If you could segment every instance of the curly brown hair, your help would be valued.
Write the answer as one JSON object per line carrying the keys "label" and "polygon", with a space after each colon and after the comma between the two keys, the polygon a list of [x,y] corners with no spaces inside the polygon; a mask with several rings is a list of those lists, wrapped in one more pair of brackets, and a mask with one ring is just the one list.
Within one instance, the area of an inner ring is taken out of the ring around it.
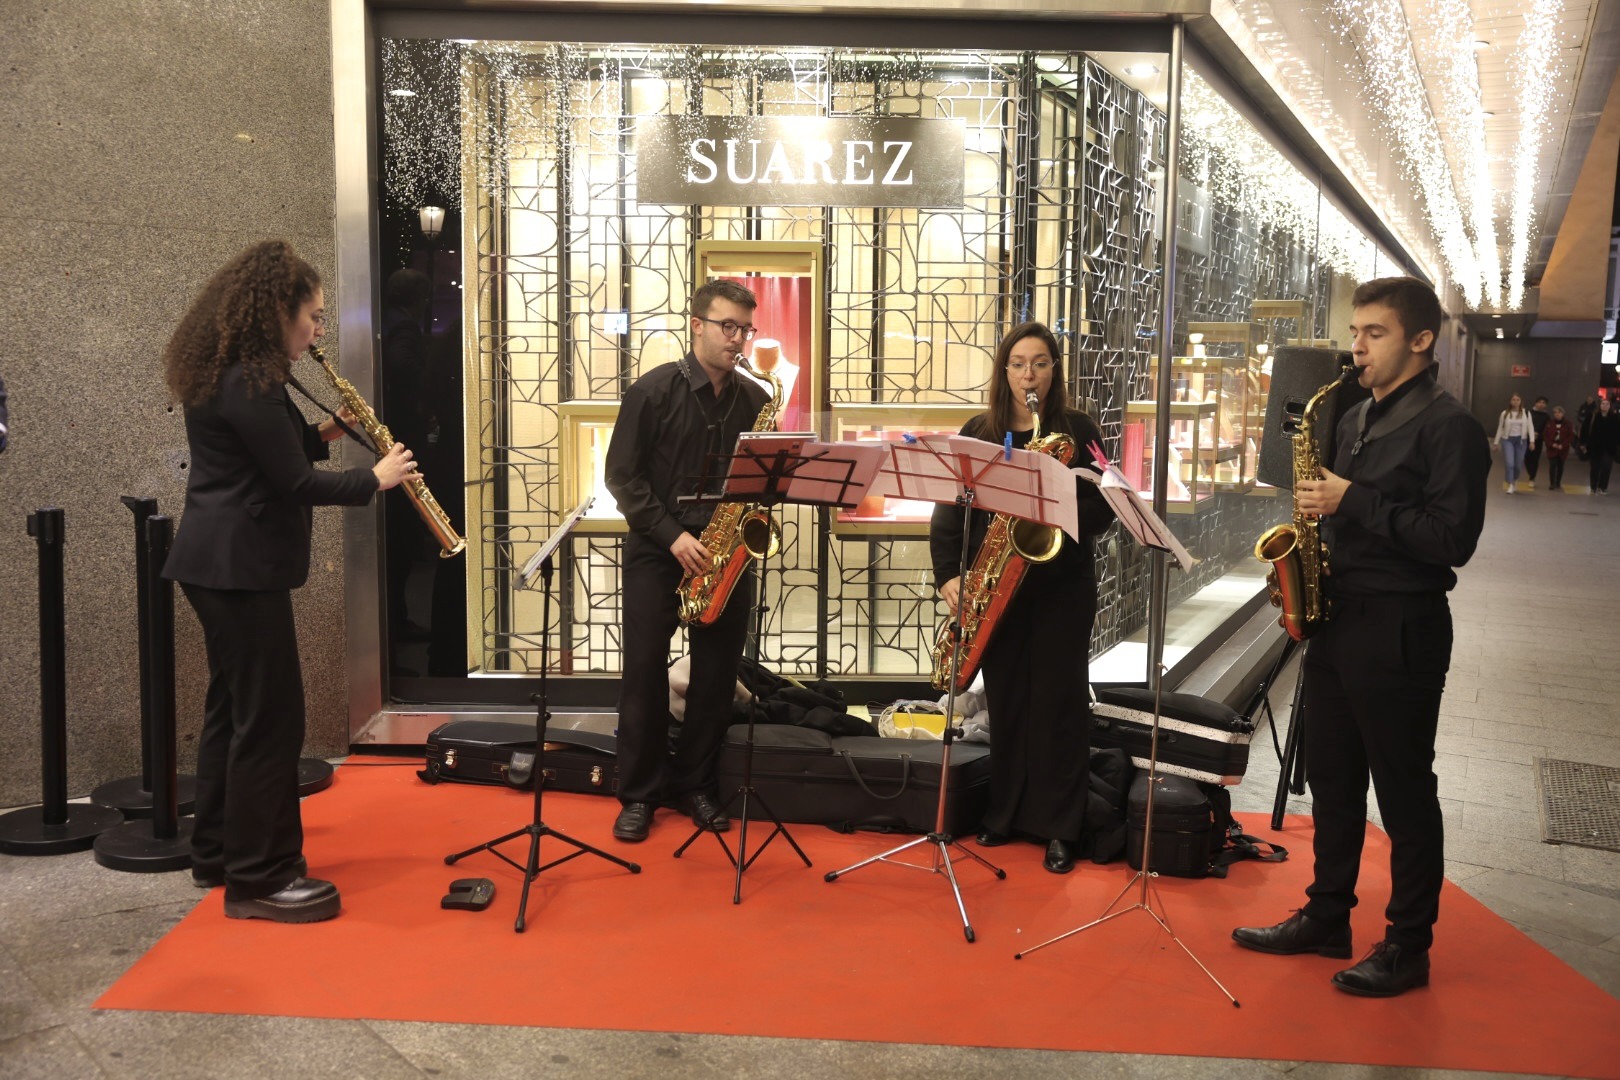
{"label": "curly brown hair", "polygon": [[165,380],[172,395],[181,405],[194,408],[214,396],[222,372],[232,363],[241,363],[250,388],[257,394],[286,380],[291,365],[284,346],[284,323],[322,286],[318,272],[296,254],[288,243],[278,240],[258,243],[236,256],[209,280],[180,322],[164,352]]}

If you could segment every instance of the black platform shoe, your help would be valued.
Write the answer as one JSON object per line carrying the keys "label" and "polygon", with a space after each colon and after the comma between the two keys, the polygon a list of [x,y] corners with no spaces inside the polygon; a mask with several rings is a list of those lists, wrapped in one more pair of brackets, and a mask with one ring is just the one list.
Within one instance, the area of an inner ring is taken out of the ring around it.
{"label": "black platform shoe", "polygon": [[1007,844],[1010,839],[1007,835],[988,830],[977,833],[976,842],[980,847],[998,847]]}
{"label": "black platform shoe", "polygon": [[1336,988],[1354,995],[1374,997],[1389,997],[1398,995],[1410,989],[1427,986],[1429,982],[1430,964],[1427,950],[1405,949],[1399,945],[1385,941],[1377,943],[1360,963],[1333,976],[1331,981]]}
{"label": "black platform shoe", "polygon": [[1313,919],[1299,909],[1288,919],[1274,926],[1261,928],[1236,928],[1232,933],[1233,940],[1244,947],[1259,952],[1281,955],[1312,953],[1333,958],[1346,959],[1352,955],[1351,930],[1348,918],[1341,922],[1329,922]]}
{"label": "black platform shoe", "polygon": [[225,899],[224,908],[227,917],[239,919],[260,918],[283,923],[308,923],[331,919],[340,913],[341,901],[337,888],[329,881],[299,877],[278,891],[263,897],[241,900]]}

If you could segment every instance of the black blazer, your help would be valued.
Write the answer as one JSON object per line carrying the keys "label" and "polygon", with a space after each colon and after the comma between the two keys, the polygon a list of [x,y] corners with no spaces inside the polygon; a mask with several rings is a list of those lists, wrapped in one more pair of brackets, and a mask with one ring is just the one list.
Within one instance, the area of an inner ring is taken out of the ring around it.
{"label": "black blazer", "polygon": [[290,400],[285,387],[277,384],[261,394],[253,394],[238,363],[224,370],[217,393],[206,404],[184,411],[192,465],[182,519],[163,572],[168,579],[215,589],[279,590],[299,587],[307,580],[314,505],[365,505],[377,489],[377,479],[368,467],[336,472],[314,470],[311,463],[327,458],[327,446]]}

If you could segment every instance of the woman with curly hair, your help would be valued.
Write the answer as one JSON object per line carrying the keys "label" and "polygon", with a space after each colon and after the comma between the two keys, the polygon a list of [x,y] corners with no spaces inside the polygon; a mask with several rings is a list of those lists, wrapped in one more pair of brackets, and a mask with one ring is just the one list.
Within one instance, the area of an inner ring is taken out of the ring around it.
{"label": "woman with curly hair", "polygon": [[319,275],[284,242],[270,240],[247,249],[214,275],[187,312],[164,352],[167,385],[184,410],[191,464],[184,511],[163,575],[180,584],[204,631],[210,674],[198,754],[196,816],[192,840],[193,881],[201,888],[224,884],[226,916],[308,923],[337,916],[341,899],[332,883],[305,877],[296,768],[305,732],[305,705],[290,592],[307,580],[314,505],[363,505],[378,491],[393,488],[414,470],[411,452],[398,443],[372,467],[333,472],[313,469],[342,430],[332,421],[310,426],[287,395],[292,363],[323,335],[324,298]]}

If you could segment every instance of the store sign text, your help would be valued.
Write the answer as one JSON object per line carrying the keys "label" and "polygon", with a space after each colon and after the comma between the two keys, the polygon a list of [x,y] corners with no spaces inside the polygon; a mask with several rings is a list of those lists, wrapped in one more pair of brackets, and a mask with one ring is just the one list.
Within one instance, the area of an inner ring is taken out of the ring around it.
{"label": "store sign text", "polygon": [[648,118],[637,129],[637,197],[639,202],[720,205],[821,205],[855,207],[961,207],[963,196],[964,126],[956,120],[785,117],[743,118],[713,116]]}

